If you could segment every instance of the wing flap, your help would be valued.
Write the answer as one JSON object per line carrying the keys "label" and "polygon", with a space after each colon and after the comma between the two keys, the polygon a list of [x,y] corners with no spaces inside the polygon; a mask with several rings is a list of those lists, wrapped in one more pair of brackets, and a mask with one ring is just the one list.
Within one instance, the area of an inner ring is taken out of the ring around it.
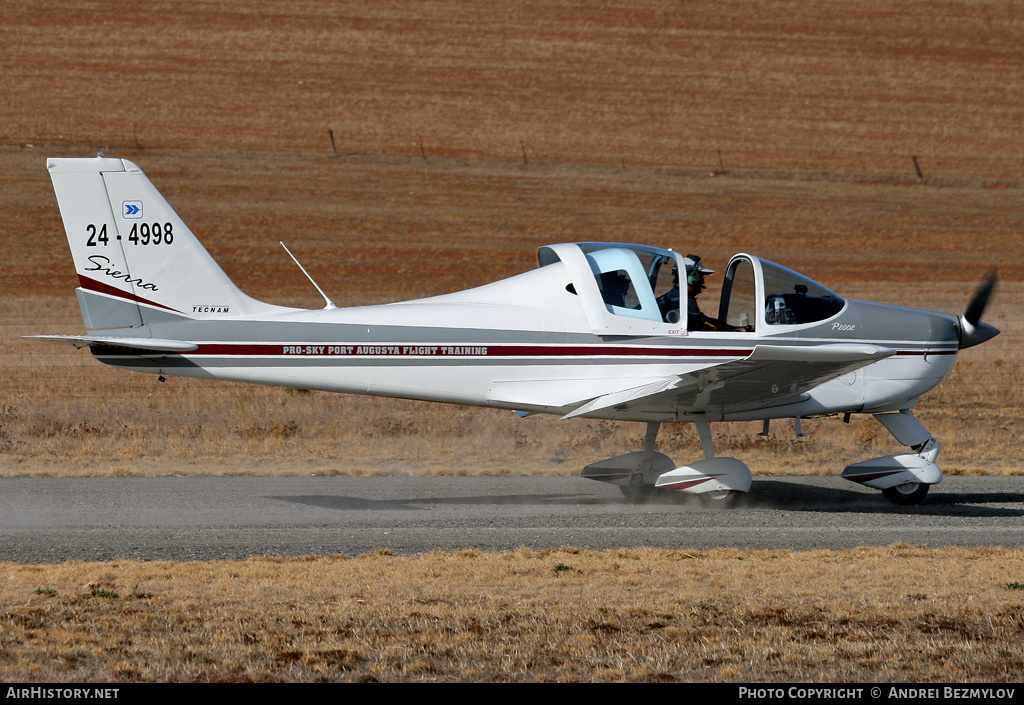
{"label": "wing flap", "polygon": [[659,381],[659,378],[597,378],[518,380],[495,380],[488,391],[487,398],[489,402],[510,404],[519,407],[540,407],[560,409],[577,406],[600,396],[626,392]]}
{"label": "wing flap", "polygon": [[670,377],[657,380],[651,383],[603,395],[581,406],[561,418],[567,419],[582,415],[600,409],[627,404],[632,401],[658,395],[673,389],[680,385],[683,380],[679,377]]}

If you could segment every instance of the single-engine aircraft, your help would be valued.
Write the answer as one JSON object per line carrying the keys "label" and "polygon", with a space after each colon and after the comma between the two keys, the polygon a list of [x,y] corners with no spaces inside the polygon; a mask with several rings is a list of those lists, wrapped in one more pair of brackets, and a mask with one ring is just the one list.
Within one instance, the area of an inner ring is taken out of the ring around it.
{"label": "single-engine aircraft", "polygon": [[[714,456],[711,422],[757,420],[793,419],[798,435],[802,418],[871,413],[908,451],[846,466],[841,476],[878,490],[896,504],[917,504],[943,476],[935,462],[940,445],[911,413],[919,398],[938,384],[951,369],[958,351],[990,340],[999,330],[979,320],[995,283],[994,273],[961,315],[844,299],[810,278],[750,254],[736,254],[726,266],[717,319],[694,317],[683,306],[676,279],[699,286],[708,269],[695,258],[669,249],[617,243],[565,243],[540,247],[538,269],[458,293],[382,305],[338,308],[327,297],[323,310],[280,307],[250,298],[234,285],[138,166],[127,160],[100,157],[87,159],[51,158],[47,163],[80,282],[76,290],[87,334],[34,336],[88,348],[103,363],[135,371],[502,408],[519,413],[646,422],[643,449],[588,465],[581,476],[618,485],[627,499],[640,499],[661,488],[694,493],[713,506],[726,506],[752,486],[751,470],[738,459]],[[654,447],[662,422],[695,422],[704,457],[681,467]]]}

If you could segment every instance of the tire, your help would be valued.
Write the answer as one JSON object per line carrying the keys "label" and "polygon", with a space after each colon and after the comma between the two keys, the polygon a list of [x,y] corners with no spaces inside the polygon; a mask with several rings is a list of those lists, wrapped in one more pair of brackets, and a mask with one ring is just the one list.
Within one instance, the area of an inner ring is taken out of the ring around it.
{"label": "tire", "polygon": [[623,491],[623,497],[636,504],[646,501],[655,495],[654,485],[621,485],[617,488]]}
{"label": "tire", "polygon": [[723,509],[733,507],[743,493],[736,491],[722,489],[702,493],[697,495],[702,504],[706,507]]}
{"label": "tire", "polygon": [[883,496],[891,502],[897,505],[904,506],[916,505],[922,501],[929,491],[930,485],[922,483],[905,483],[893,487],[882,490]]}
{"label": "tire", "polygon": [[641,503],[647,501],[653,497],[657,491],[655,486],[636,483],[632,483],[628,485],[620,485],[619,487],[624,497],[632,503]]}

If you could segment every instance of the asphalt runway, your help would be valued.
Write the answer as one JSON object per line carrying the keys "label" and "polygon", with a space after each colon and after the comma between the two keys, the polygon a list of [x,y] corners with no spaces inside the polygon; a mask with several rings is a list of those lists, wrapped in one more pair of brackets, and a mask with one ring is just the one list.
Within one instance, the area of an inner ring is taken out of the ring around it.
{"label": "asphalt runway", "polygon": [[574,477],[231,477],[191,476],[146,478],[0,478],[0,560],[27,563],[52,563],[70,560],[188,560],[237,559],[258,555],[357,554],[383,549],[402,554],[472,548],[491,551],[568,546],[596,550],[642,546],[700,550],[721,547],[805,550],[893,544],[1021,547],[1024,543],[1024,477],[946,477],[918,507],[896,507],[874,492],[837,477],[756,477],[751,493],[731,510],[706,509],[693,497],[675,495],[639,505],[627,503],[615,487]]}

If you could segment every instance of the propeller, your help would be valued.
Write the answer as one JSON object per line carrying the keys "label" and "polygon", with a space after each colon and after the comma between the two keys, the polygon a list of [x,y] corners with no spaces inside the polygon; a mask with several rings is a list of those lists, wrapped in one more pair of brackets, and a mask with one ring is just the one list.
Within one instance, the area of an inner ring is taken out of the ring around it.
{"label": "propeller", "polygon": [[987,341],[999,334],[999,330],[988,324],[979,321],[997,284],[997,275],[994,269],[985,282],[979,287],[967,308],[964,315],[960,317],[961,327],[961,334],[960,349],[971,347]]}

